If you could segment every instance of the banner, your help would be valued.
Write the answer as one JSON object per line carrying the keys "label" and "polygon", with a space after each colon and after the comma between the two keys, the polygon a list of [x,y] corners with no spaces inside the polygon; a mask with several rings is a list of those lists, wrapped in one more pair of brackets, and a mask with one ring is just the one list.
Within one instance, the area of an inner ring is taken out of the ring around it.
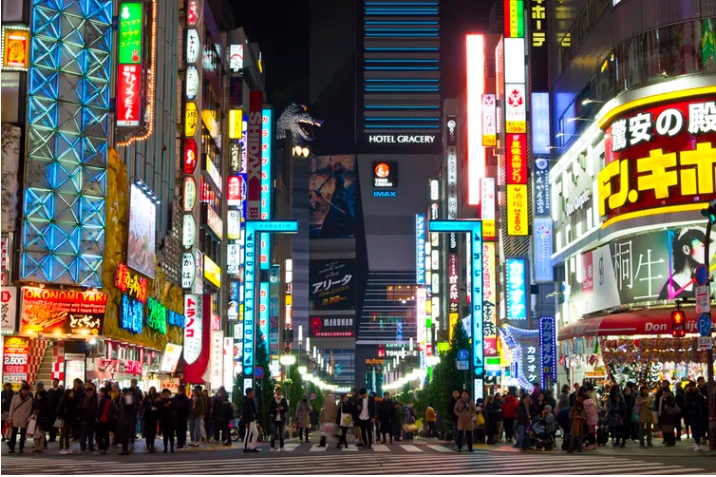
{"label": "banner", "polygon": [[336,260],[312,260],[310,265],[311,303],[311,310],[350,310],[355,308],[355,278],[354,265],[355,259],[338,259]]}
{"label": "banner", "polygon": [[331,337],[352,337],[355,335],[354,316],[337,316],[315,317],[316,316],[310,318],[310,336],[322,338]]}
{"label": "banner", "polygon": [[310,238],[345,238],[354,236],[355,208],[355,189],[357,180],[356,159],[354,155],[343,155],[339,156],[320,156],[311,158],[311,168],[312,172],[309,188],[309,203],[310,207],[309,220],[309,232]]}
{"label": "banner", "polygon": [[207,295],[186,294],[184,298],[186,322],[184,341],[184,357],[183,372],[185,382],[193,384],[205,384],[205,375],[208,369],[210,356],[211,316],[211,304]]}

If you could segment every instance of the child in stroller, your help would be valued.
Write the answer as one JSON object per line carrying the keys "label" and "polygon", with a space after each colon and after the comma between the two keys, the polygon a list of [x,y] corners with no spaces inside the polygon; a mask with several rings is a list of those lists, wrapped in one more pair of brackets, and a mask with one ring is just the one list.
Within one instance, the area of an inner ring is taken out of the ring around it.
{"label": "child in stroller", "polygon": [[599,415],[599,421],[597,431],[597,446],[605,446],[609,441],[609,422],[607,412],[604,410],[600,410]]}
{"label": "child in stroller", "polygon": [[[554,449],[555,445],[555,424],[554,417],[549,411],[545,417],[539,416],[535,416],[532,420],[528,430],[529,440],[529,447],[539,450],[545,450],[550,451]],[[548,419],[549,416],[553,416],[551,420]]]}

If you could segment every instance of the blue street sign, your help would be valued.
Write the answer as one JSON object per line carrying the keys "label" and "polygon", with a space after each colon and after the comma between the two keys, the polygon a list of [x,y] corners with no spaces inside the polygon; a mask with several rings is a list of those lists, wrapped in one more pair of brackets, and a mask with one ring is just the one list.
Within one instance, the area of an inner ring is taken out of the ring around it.
{"label": "blue street sign", "polygon": [[262,367],[256,367],[255,370],[255,376],[258,380],[259,379],[263,378],[264,374],[264,371]]}
{"label": "blue street sign", "polygon": [[697,327],[699,333],[702,337],[706,337],[711,335],[711,319],[709,315],[705,313],[698,316]]}
{"label": "blue street sign", "polygon": [[467,360],[469,355],[468,356],[468,351],[464,349],[460,349],[457,354],[457,356],[458,360],[463,361]]}
{"label": "blue street sign", "polygon": [[696,282],[702,286],[706,284],[708,280],[709,271],[706,265],[701,264],[696,267],[695,274]]}

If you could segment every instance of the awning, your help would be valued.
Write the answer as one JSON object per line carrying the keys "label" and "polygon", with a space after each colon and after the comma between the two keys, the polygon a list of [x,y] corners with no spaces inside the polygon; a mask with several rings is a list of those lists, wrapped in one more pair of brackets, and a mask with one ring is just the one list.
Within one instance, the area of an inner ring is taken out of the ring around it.
{"label": "awning", "polygon": [[[646,310],[617,313],[601,317],[584,319],[566,325],[559,330],[558,341],[576,338],[622,335],[671,335],[671,313],[674,309],[660,309],[658,310]],[[698,316],[693,308],[689,309],[682,309],[686,316],[685,330],[687,334],[697,334],[697,322]]]}

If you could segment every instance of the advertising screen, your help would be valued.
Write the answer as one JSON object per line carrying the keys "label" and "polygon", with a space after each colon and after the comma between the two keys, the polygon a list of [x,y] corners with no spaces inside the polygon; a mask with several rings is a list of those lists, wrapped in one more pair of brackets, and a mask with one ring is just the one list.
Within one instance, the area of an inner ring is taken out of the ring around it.
{"label": "advertising screen", "polygon": [[353,316],[329,316],[315,317],[316,316],[310,318],[310,337],[353,337],[355,333],[354,322]]}
{"label": "advertising screen", "polygon": [[82,292],[78,291],[53,290],[45,288],[22,287],[22,318],[20,329],[21,333],[51,333],[57,330],[67,334],[85,334],[98,335],[102,332],[108,296],[103,293],[87,291]]}
{"label": "advertising screen", "polygon": [[131,268],[151,278],[155,277],[156,241],[156,204],[146,196],[136,184],[131,184],[131,191],[127,264]]}
{"label": "advertising screen", "polygon": [[357,178],[356,159],[354,155],[343,155],[341,156],[318,156],[311,159],[312,163],[311,168],[312,172],[309,189],[309,198],[310,210],[309,221],[311,238],[341,238],[354,236],[355,207],[356,195],[355,190]]}
{"label": "advertising screen", "polygon": [[355,308],[355,280],[354,265],[355,259],[338,259],[336,260],[312,260],[310,266],[310,281],[311,309],[316,311],[321,310],[349,310]]}

